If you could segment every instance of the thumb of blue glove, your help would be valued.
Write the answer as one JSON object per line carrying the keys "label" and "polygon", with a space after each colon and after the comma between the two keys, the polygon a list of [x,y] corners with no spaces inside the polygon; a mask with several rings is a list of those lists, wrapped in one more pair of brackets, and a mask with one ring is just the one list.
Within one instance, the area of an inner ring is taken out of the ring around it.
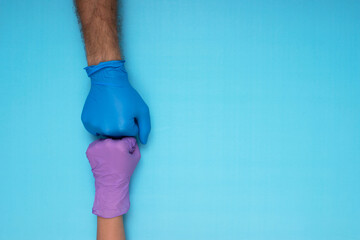
{"label": "thumb of blue glove", "polygon": [[85,128],[92,134],[98,136],[102,136],[116,138],[127,136],[135,136],[139,135],[140,143],[146,144],[151,128],[149,111],[148,107],[141,97],[128,81],[128,77],[124,67],[124,60],[104,62],[97,65],[86,67],[87,74],[91,79],[91,89],[84,105],[81,118]]}

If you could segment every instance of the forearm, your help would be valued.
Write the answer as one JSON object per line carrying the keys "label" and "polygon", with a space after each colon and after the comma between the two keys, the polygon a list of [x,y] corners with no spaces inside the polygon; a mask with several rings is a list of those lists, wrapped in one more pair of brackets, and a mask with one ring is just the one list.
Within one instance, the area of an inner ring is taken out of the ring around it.
{"label": "forearm", "polygon": [[123,218],[124,217],[120,216],[118,217],[110,218],[106,218],[98,217],[97,220],[97,240],[125,240],[125,235],[123,223]]}
{"label": "forearm", "polygon": [[121,60],[121,53],[119,45],[117,21],[117,13],[118,5],[117,0],[74,0],[80,25],[81,25],[82,32],[85,45],[87,59],[88,65],[95,65],[101,62],[116,60]]}

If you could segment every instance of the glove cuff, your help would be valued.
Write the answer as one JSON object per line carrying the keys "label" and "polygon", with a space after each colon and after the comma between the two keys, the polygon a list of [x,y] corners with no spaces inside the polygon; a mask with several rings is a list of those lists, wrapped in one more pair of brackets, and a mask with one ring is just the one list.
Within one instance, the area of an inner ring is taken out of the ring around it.
{"label": "glove cuff", "polygon": [[103,186],[96,181],[95,185],[99,185],[96,188],[94,204],[93,205],[92,213],[98,216],[105,218],[111,218],[123,215],[127,213],[130,207],[129,192],[129,181],[124,181],[121,185],[114,187],[115,186],[107,187]]}
{"label": "glove cuff", "polygon": [[102,62],[97,65],[90,66],[83,68],[86,70],[87,74],[91,79],[92,84],[102,85],[117,86],[123,86],[125,82],[126,84],[128,81],[127,73],[124,66],[125,60],[118,60],[114,61]]}
{"label": "glove cuff", "polygon": [[122,68],[123,71],[125,71],[124,65],[125,61],[126,60],[113,60],[115,61],[100,62],[99,64],[95,65],[88,66],[84,68],[86,70],[88,77],[90,77],[94,74],[100,70],[104,68]]}

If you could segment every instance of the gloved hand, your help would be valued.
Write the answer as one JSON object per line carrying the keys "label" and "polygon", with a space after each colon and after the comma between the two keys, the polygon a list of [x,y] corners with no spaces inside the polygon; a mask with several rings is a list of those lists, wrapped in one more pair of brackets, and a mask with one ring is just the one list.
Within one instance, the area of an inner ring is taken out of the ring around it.
{"label": "gloved hand", "polygon": [[129,195],[129,188],[130,178],[140,158],[140,152],[135,138],[131,137],[124,137],[126,138],[116,140],[112,139],[100,139],[93,142],[89,145],[86,154],[92,168],[93,175],[95,179],[95,187],[96,191],[95,195],[95,199],[92,212],[96,215],[105,218],[111,218],[125,214],[128,210],[130,206]]}
{"label": "gloved hand", "polygon": [[146,144],[151,127],[150,122],[149,109],[141,97],[128,81],[128,77],[124,67],[124,60],[120,61],[114,61],[104,62],[94,66],[90,66],[85,68],[89,77],[91,78],[91,89],[84,106],[81,118],[86,129],[92,134],[115,138],[127,136],[136,136],[139,134],[140,143]]}

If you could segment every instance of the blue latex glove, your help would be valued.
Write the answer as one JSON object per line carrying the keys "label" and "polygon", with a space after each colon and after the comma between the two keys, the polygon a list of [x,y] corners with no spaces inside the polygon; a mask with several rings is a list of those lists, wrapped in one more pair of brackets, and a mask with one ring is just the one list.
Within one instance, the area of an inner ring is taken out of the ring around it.
{"label": "blue latex glove", "polygon": [[90,66],[85,68],[89,77],[91,78],[91,89],[84,106],[81,118],[86,129],[93,135],[117,138],[128,136],[136,136],[139,134],[140,143],[146,144],[151,127],[150,122],[149,109],[141,97],[128,81],[127,73],[124,67],[124,61],[114,61],[104,62],[94,66]]}

